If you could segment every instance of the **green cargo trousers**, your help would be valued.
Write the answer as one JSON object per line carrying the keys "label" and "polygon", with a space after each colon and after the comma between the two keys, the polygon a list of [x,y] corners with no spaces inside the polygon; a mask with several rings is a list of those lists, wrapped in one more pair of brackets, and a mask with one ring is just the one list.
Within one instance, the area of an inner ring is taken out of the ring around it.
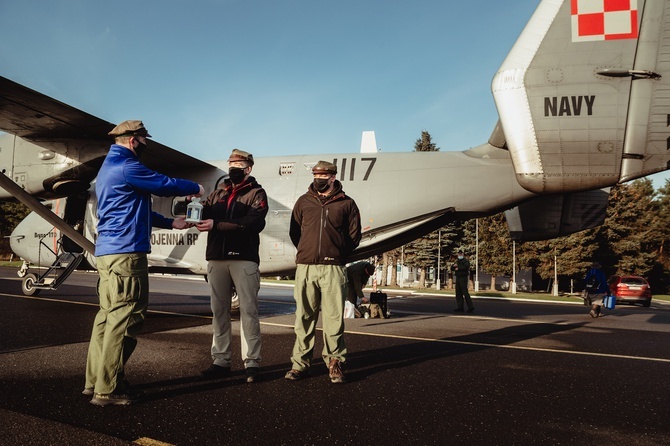
{"label": "green cargo trousers", "polygon": [[291,359],[293,369],[304,370],[310,367],[314,348],[316,327],[320,310],[322,314],[323,335],[324,343],[322,356],[327,365],[332,357],[344,363],[347,351],[344,340],[344,321],[343,317],[344,305],[347,294],[347,277],[345,267],[337,265],[314,265],[298,264],[296,270],[294,296],[296,303],[296,314],[294,330],[296,337]]}
{"label": "green cargo trousers", "polygon": [[86,388],[94,388],[95,393],[105,394],[114,393],[127,393],[128,389],[124,379],[124,365],[132,354],[137,343],[136,338],[142,327],[147,312],[149,290],[148,281],[148,265],[146,253],[130,253],[95,257],[99,274],[98,288],[99,310],[94,321],[88,352],[86,368]]}

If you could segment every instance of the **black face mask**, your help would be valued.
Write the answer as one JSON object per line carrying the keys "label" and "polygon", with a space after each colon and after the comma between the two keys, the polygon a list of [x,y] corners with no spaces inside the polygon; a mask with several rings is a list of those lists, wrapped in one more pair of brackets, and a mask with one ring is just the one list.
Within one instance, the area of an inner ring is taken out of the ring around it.
{"label": "black face mask", "polygon": [[138,144],[136,148],[134,149],[137,156],[139,158],[141,157],[147,146],[146,144],[139,142],[141,141],[136,140]]}
{"label": "black face mask", "polygon": [[230,180],[231,180],[233,184],[239,184],[243,182],[245,177],[244,168],[239,168],[231,167],[228,172],[229,174]]}
{"label": "black face mask", "polygon": [[329,187],[328,179],[319,178],[315,178],[313,181],[313,186],[316,191],[320,193],[322,193],[326,191]]}

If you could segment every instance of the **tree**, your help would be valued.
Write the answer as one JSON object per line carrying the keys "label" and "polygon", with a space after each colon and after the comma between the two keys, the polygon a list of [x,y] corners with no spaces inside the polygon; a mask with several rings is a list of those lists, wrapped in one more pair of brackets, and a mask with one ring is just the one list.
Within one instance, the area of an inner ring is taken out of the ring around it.
{"label": "tree", "polygon": [[26,206],[21,203],[2,201],[0,204],[0,215],[3,215],[0,219],[0,255],[3,257],[7,257],[11,254],[11,250],[8,238],[7,238],[20,222],[24,218],[27,216],[30,211]]}
{"label": "tree", "polygon": [[[614,273],[645,275],[652,271],[657,257],[657,251],[651,248],[659,246],[662,242],[654,230],[654,217],[657,206],[654,202],[655,193],[650,179],[640,179],[631,183],[618,185],[612,189],[605,223],[607,243],[609,250],[617,261],[611,264]],[[604,266],[608,262],[601,262]]]}
{"label": "tree", "polygon": [[440,150],[432,141],[431,135],[426,131],[422,131],[420,138],[416,140],[414,147],[414,152],[431,152]]}
{"label": "tree", "polygon": [[[425,287],[426,277],[426,271],[431,267],[436,265],[437,255],[437,243],[438,235],[436,230],[432,233],[428,234],[413,241],[405,246],[405,255],[404,264],[417,267],[420,271],[419,282],[419,287]],[[426,131],[422,131],[421,136],[415,143],[415,151],[419,152],[440,151],[432,141],[430,134]]]}
{"label": "tree", "polygon": [[480,258],[482,270],[492,275],[491,282],[491,290],[495,290],[495,280],[496,276],[507,275],[511,275],[512,271],[512,242],[503,212],[498,214],[480,219]]}

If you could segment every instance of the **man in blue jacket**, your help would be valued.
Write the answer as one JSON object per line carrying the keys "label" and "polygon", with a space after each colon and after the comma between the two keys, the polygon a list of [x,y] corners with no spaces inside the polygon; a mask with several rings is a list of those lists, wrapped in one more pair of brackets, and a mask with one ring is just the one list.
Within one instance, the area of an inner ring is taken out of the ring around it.
{"label": "man in blue jacket", "polygon": [[183,217],[174,219],[164,217],[151,209],[151,195],[164,196],[201,196],[205,191],[200,184],[188,180],[172,178],[150,170],[139,161],[149,135],[141,120],[123,121],[108,134],[115,139],[98,173],[96,185],[98,225],[95,253],[99,275],[98,290],[100,308],[94,322],[86,365],[86,381],[83,395],[93,395],[91,403],[99,406],[131,404],[137,397],[132,394],[124,374],[124,366],[133,352],[137,342],[136,337],[141,330],[148,306],[148,268],[147,253],[151,251],[150,239],[152,227],[184,229],[189,226]]}
{"label": "man in blue jacket", "polygon": [[593,262],[592,266],[587,272],[585,277],[586,289],[586,303],[591,305],[590,316],[596,318],[600,316],[604,298],[609,292],[609,288],[606,277],[598,262]]}

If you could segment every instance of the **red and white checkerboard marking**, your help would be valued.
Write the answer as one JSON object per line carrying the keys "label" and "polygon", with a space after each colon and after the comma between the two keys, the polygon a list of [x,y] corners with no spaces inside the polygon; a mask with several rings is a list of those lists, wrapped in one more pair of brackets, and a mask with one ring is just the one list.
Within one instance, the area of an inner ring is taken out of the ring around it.
{"label": "red and white checkerboard marking", "polygon": [[638,7],[637,0],[571,0],[572,28],[572,41],[576,42],[600,40],[633,39],[638,38]]}

